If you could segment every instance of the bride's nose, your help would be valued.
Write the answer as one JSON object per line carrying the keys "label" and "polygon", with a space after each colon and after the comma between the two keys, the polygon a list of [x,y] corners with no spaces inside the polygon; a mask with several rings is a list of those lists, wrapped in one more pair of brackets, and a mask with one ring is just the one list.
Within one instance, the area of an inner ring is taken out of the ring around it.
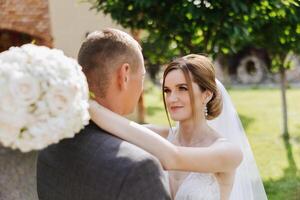
{"label": "bride's nose", "polygon": [[173,93],[172,91],[169,97],[169,101],[172,103],[173,102],[177,102],[178,100],[178,96],[174,90]]}

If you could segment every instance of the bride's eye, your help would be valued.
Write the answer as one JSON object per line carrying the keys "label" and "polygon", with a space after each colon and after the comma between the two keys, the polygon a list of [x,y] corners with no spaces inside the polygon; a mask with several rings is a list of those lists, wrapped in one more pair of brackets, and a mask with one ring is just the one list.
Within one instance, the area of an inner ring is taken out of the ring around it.
{"label": "bride's eye", "polygon": [[164,88],[164,93],[166,93],[166,94],[171,92],[171,90],[167,88]]}
{"label": "bride's eye", "polygon": [[179,89],[179,91],[188,91],[188,88],[184,86],[180,86]]}

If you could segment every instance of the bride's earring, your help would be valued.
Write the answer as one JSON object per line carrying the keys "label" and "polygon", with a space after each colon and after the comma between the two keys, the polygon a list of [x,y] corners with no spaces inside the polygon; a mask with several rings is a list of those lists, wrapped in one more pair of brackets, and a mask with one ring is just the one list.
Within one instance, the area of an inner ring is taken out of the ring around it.
{"label": "bride's earring", "polygon": [[207,105],[205,105],[204,112],[206,118],[208,116],[208,112]]}

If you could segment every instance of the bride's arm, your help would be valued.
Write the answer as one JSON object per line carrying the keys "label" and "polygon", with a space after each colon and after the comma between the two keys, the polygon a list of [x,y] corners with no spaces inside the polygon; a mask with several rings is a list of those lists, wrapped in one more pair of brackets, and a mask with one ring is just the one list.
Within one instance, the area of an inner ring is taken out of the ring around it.
{"label": "bride's arm", "polygon": [[149,129],[132,121],[130,121],[123,117],[111,111],[92,100],[91,99],[89,111],[92,119],[97,125],[110,133],[123,139],[138,146],[157,157],[165,168],[169,168],[169,166],[173,166],[175,164],[172,164],[175,157],[176,147],[166,140],[159,135],[153,132]]}
{"label": "bride's arm", "polygon": [[167,138],[169,133],[170,128],[168,127],[161,126],[150,124],[144,124],[141,126],[143,126],[147,128],[156,133],[165,138]]}
{"label": "bride's arm", "polygon": [[222,142],[211,147],[204,148],[180,147],[174,145],[159,135],[144,127],[134,122],[128,120],[112,112],[94,101],[90,101],[90,112],[92,119],[98,126],[119,137],[144,149],[158,158],[165,169],[170,170],[197,171],[195,172],[224,172],[233,170],[238,166],[242,159],[242,155],[239,148],[228,142]]}

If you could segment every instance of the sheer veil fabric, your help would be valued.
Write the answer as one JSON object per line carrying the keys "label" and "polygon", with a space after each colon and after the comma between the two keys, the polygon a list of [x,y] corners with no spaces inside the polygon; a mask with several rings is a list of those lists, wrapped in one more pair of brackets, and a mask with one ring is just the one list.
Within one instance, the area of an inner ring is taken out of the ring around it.
{"label": "sheer veil fabric", "polygon": [[216,80],[217,84],[222,96],[223,102],[223,106],[221,114],[217,118],[208,121],[209,126],[210,126],[220,134],[231,142],[238,145],[242,149],[243,155],[243,160],[239,167],[237,168],[236,172],[234,185],[231,193],[230,200],[267,200],[267,197],[264,188],[254,157],[249,143],[237,112],[233,105],[230,97],[226,90],[220,81]]}

